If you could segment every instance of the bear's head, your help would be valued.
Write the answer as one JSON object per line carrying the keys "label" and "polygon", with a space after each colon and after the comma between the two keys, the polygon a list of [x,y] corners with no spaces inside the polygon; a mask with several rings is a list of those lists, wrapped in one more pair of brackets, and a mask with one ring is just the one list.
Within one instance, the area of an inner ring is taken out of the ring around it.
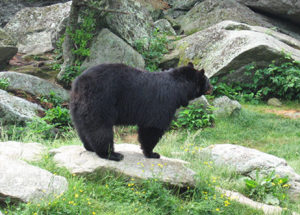
{"label": "bear's head", "polygon": [[197,88],[196,93],[196,97],[199,97],[203,95],[210,94],[211,94],[213,90],[213,86],[211,85],[209,80],[205,74],[205,73],[204,69],[199,70],[199,71],[195,69],[193,64],[190,62],[189,61],[188,65],[193,71],[196,77],[196,84]]}

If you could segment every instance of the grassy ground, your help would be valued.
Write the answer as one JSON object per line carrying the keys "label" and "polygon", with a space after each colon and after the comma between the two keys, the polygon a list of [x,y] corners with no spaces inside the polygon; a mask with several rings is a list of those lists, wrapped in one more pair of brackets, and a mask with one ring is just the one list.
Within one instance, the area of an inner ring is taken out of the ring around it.
{"label": "grassy ground", "polygon": [[[101,175],[95,174],[84,177],[69,174],[67,170],[56,167],[51,157],[45,155],[43,160],[35,164],[56,174],[66,177],[69,183],[69,189],[66,193],[51,200],[46,200],[41,203],[13,204],[9,202],[0,206],[0,210],[5,214],[85,214],[203,214],[252,214],[263,214],[261,212],[236,203],[215,191],[215,186],[243,192],[244,188],[244,183],[241,177],[232,170],[216,166],[206,158],[197,156],[196,150],[213,144],[228,143],[241,145],[254,148],[286,159],[291,166],[300,174],[300,120],[287,119],[273,114],[267,114],[263,112],[268,107],[261,105],[256,106],[250,105],[244,105],[244,109],[240,115],[234,118],[226,119],[217,119],[215,127],[192,132],[184,131],[169,131],[162,139],[155,150],[165,156],[179,158],[191,162],[190,166],[197,174],[197,188],[184,190],[168,187],[155,180],[150,180],[138,182],[133,179],[124,178],[109,172]],[[81,144],[73,131],[66,134],[65,138],[53,140],[41,140],[38,136],[30,134],[22,134],[21,141],[37,141],[43,143],[51,148],[69,144]],[[124,142],[125,137],[121,135],[128,131],[131,142],[136,142],[133,128],[128,129],[118,128],[116,134],[116,143]],[[288,208],[284,214],[289,214],[289,209],[300,212],[300,201],[291,199],[285,202],[284,207]],[[285,108],[300,108],[298,104],[290,104]],[[4,133],[0,139],[4,141],[13,137],[8,138]]]}

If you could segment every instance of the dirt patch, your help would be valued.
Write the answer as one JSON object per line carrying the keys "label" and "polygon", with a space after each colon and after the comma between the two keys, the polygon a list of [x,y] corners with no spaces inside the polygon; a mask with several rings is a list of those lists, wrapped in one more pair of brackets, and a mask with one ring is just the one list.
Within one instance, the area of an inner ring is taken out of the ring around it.
{"label": "dirt patch", "polygon": [[299,119],[300,117],[300,111],[298,110],[265,110],[265,112],[270,113],[274,113],[274,114],[282,116],[293,119]]}

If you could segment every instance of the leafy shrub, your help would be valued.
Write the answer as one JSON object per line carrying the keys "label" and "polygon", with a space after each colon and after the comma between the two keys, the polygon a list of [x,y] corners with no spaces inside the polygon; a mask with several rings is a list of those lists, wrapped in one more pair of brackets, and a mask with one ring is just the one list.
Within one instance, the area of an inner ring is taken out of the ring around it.
{"label": "leafy shrub", "polygon": [[0,89],[5,90],[8,88],[9,84],[9,82],[7,78],[0,78]]}
{"label": "leafy shrub", "polygon": [[46,111],[46,115],[42,119],[48,123],[49,124],[51,124],[58,128],[62,128],[67,127],[71,124],[71,120],[69,111],[67,108],[63,108],[59,106],[52,108]]}
{"label": "leafy shrub", "polygon": [[69,66],[65,68],[65,73],[64,71],[63,75],[61,79],[62,83],[63,84],[65,88],[70,88],[72,81],[81,73],[80,68],[80,66]]}
{"label": "leafy shrub", "polygon": [[156,28],[151,34],[151,38],[143,38],[136,41],[135,42],[135,47],[138,52],[142,55],[145,61],[147,70],[152,72],[158,70],[158,65],[163,55],[164,54],[168,52],[167,45],[168,41],[166,35],[167,34],[164,34],[160,33],[158,28]]}
{"label": "leafy shrub", "polygon": [[261,100],[267,100],[268,98],[275,97],[287,100],[300,100],[300,62],[292,60],[288,55],[285,55],[281,62],[284,62],[280,64],[273,61],[268,67],[260,69],[256,69],[255,64],[249,64],[246,68],[245,74],[248,75],[251,80],[249,83],[234,83],[228,84],[219,82],[217,77],[211,79],[211,81],[214,86],[214,96],[225,95],[229,97],[229,98],[238,100],[244,102],[248,102],[257,103]]}
{"label": "leafy shrub", "polygon": [[246,191],[247,195],[251,198],[255,200],[263,202],[268,204],[277,205],[283,204],[283,202],[287,200],[287,191],[289,187],[288,182],[288,177],[282,177],[276,176],[274,171],[272,171],[269,175],[265,176],[260,176],[259,171],[256,171],[256,179],[254,180],[249,179],[245,179]]}
{"label": "leafy shrub", "polygon": [[44,96],[41,98],[41,102],[51,103],[54,106],[61,106],[63,102],[62,98],[56,95],[55,92],[51,91],[49,96]]}
{"label": "leafy shrub", "polygon": [[183,110],[179,111],[177,119],[173,121],[171,127],[174,128],[186,128],[190,130],[199,129],[205,127],[211,126],[215,119],[213,114],[212,113],[212,107],[208,107],[207,111],[201,107],[198,107],[200,106],[195,104],[191,104],[184,108]]}
{"label": "leafy shrub", "polygon": [[94,34],[96,27],[96,21],[94,12],[86,10],[87,11],[83,11],[80,17],[84,18],[80,24],[79,28],[76,29],[74,34],[70,29],[67,29],[67,32],[70,36],[74,44],[74,49],[73,47],[72,51],[75,56],[77,63],[78,61],[77,65],[81,64],[85,57],[89,56],[90,54],[89,44],[91,40],[94,36]]}
{"label": "leafy shrub", "polygon": [[[253,83],[251,87],[255,91],[257,95],[260,95],[263,99],[272,97],[276,97],[289,100],[296,100],[300,99],[300,62],[291,60],[278,65],[273,61],[267,68],[261,69],[256,70],[253,79]],[[288,56],[285,57],[288,58]]]}

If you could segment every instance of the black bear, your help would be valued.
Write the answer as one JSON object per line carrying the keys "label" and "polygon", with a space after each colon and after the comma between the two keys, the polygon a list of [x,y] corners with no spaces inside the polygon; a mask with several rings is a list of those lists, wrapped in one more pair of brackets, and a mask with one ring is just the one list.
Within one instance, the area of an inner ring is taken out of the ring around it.
{"label": "black bear", "polygon": [[122,64],[103,64],[89,68],[76,78],[72,86],[70,108],[73,122],[80,138],[83,143],[86,150],[94,152],[102,158],[118,161],[123,160],[123,155],[119,153],[114,152],[113,133],[113,125],[137,125],[138,129],[139,141],[144,154],[148,158],[161,158],[158,153],[152,151],[168,127],[175,113],[176,109],[182,106],[187,106],[189,101],[210,91],[212,87],[204,73],[204,70],[199,71],[195,69],[191,62],[189,65],[160,72],[150,72],[141,70]]}

